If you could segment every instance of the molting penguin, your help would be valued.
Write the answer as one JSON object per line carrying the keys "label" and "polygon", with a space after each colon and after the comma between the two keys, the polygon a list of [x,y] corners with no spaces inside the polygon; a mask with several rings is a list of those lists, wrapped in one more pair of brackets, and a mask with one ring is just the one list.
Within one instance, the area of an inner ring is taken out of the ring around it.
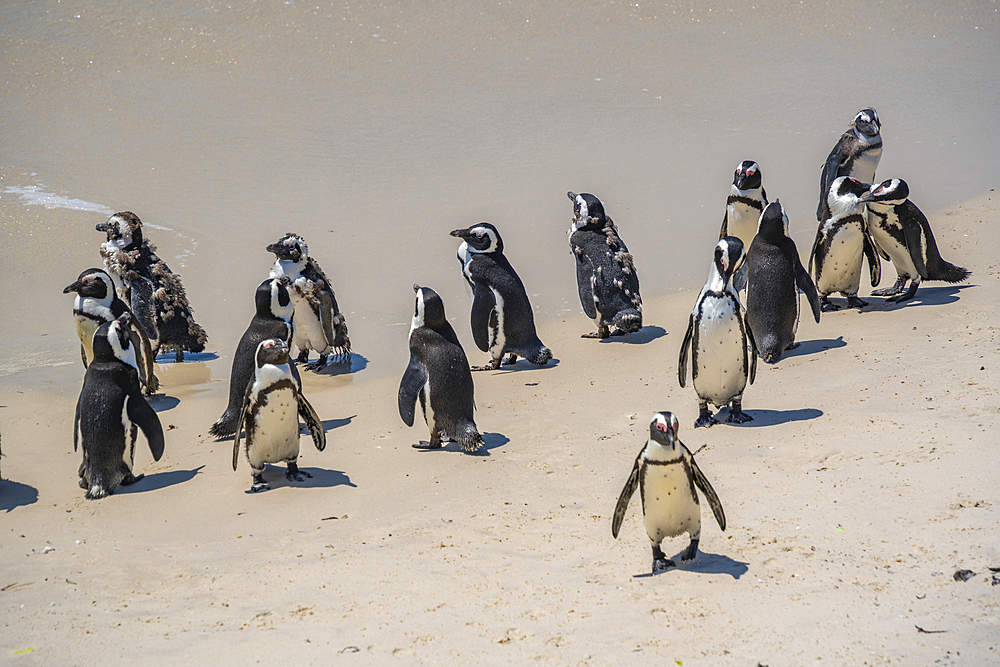
{"label": "molting penguin", "polygon": [[[583,334],[584,338],[606,338],[612,335],[621,335],[638,331],[642,325],[642,305],[639,290],[639,283],[632,256],[621,239],[611,218],[605,214],[602,202],[593,195],[568,192],[567,196],[574,202],[574,216],[569,231],[569,243],[576,262],[578,290],[582,306],[587,316],[594,320],[598,328],[597,333]],[[610,327],[617,328],[612,334]]]}
{"label": "molting penguin", "polygon": [[267,246],[267,250],[278,257],[270,273],[271,278],[287,276],[291,282],[289,289],[295,308],[295,330],[292,342],[299,351],[298,362],[306,364],[310,350],[316,350],[320,356],[318,360],[307,368],[317,370],[325,366],[329,355],[333,353],[348,361],[351,346],[345,319],[338,306],[335,295],[328,279],[314,258],[310,256],[304,239],[293,233],[288,233],[277,242]]}
{"label": "molting penguin", "polygon": [[207,339],[206,333],[195,321],[179,276],[171,272],[168,266],[155,255],[155,246],[143,238],[141,220],[132,212],[126,211],[114,214],[107,222],[98,224],[96,229],[107,233],[107,242],[103,243],[101,251],[105,267],[114,280],[120,297],[129,304],[138,322],[146,332],[154,353],[176,351],[176,361],[183,361],[184,351],[203,352]]}
{"label": "molting penguin", "polygon": [[416,294],[415,307],[409,337],[410,360],[402,378],[398,392],[398,404],[399,414],[407,426],[413,426],[416,402],[418,398],[430,433],[430,440],[412,446],[419,449],[434,449],[442,447],[442,435],[458,442],[465,452],[474,452],[483,446],[484,442],[473,420],[475,407],[473,379],[465,353],[453,329],[446,319],[442,300],[434,290],[413,285]]}
{"label": "molting penguin", "polygon": [[491,353],[492,363],[471,370],[497,370],[500,366],[503,355],[509,351],[510,357],[503,363],[513,364],[518,355],[537,365],[545,365],[552,357],[551,351],[540,342],[535,329],[532,309],[522,282],[503,253],[503,241],[493,224],[482,222],[465,229],[453,230],[450,235],[463,239],[465,247],[463,274],[474,290],[471,317],[473,338],[480,350]]}
{"label": "molting penguin", "polygon": [[820,295],[822,311],[839,310],[840,306],[829,301],[828,295],[838,291],[848,298],[848,307],[861,308],[869,304],[857,297],[860,284],[863,257],[868,261],[872,287],[878,285],[881,274],[881,265],[868,231],[864,215],[865,203],[871,199],[870,185],[845,177],[838,177],[831,185],[827,199],[829,215],[819,226],[809,259],[809,272],[813,273],[813,261],[816,266],[814,275],[816,288]]}
{"label": "molting penguin", "polygon": [[701,513],[697,487],[705,496],[721,529],[725,531],[726,521],[723,509],[716,492],[698,466],[692,454],[677,436],[679,426],[677,418],[671,412],[661,412],[652,415],[649,438],[637,456],[629,478],[620,495],[613,515],[612,528],[613,538],[617,537],[630,500],[638,486],[640,491],[645,529],[650,540],[653,558],[652,571],[657,572],[676,565],[667,559],[660,547],[662,539],[688,533],[692,541],[680,557],[682,561],[692,560],[697,555],[701,524]]}
{"label": "molting penguin", "polygon": [[244,451],[252,471],[252,492],[270,489],[262,475],[266,463],[287,462],[286,479],[290,481],[304,481],[302,476],[312,478],[310,474],[297,468],[297,459],[299,452],[299,415],[303,419],[317,449],[322,452],[326,445],[325,429],[315,410],[303,395],[299,376],[295,374],[289,356],[289,346],[285,340],[273,338],[259,342],[254,355],[254,380],[247,388],[235,437],[233,455],[233,470],[237,469],[240,446],[240,432],[244,430],[246,437]]}
{"label": "molting penguin", "polygon": [[144,330],[137,323],[127,304],[116,296],[112,278],[102,269],[92,268],[81,273],[76,281],[65,288],[62,293],[76,292],[73,311],[77,334],[81,343],[81,358],[86,369],[93,360],[93,336],[100,325],[116,319],[126,312],[130,315],[126,325],[135,353],[139,378],[145,389],[147,395],[154,393],[159,387],[159,382],[153,371],[154,357],[151,346]]}
{"label": "molting penguin", "polygon": [[748,381],[752,384],[755,378],[757,352],[753,334],[745,322],[743,309],[732,283],[733,276],[744,260],[742,241],[732,236],[721,239],[716,247],[708,281],[701,292],[691,313],[688,326],[680,351],[678,365],[678,377],[681,388],[685,386],[687,371],[687,356],[690,348],[692,359],[692,377],[695,390],[699,398],[699,415],[694,427],[709,426],[719,423],[712,415],[708,407],[709,402],[721,408],[731,403],[727,423],[742,423],[753,420],[751,416],[742,411],[742,394]]}
{"label": "molting penguin", "polygon": [[[893,287],[871,291],[874,296],[890,297],[888,301],[900,302],[913,298],[921,280],[938,280],[957,284],[972,275],[967,269],[953,265],[941,258],[927,218],[908,198],[908,187],[905,181],[898,179],[891,179],[872,186],[872,201],[868,202],[868,228],[876,248],[884,258],[891,261],[897,273],[897,279]],[[909,288],[904,291],[907,280],[911,281]]]}
{"label": "molting penguin", "polygon": [[[275,338],[290,343],[293,333],[292,321],[294,309],[287,287],[288,278],[268,278],[257,287],[255,295],[255,314],[238,344],[233,357],[228,404],[226,411],[209,429],[209,433],[219,438],[235,434],[248,387],[254,380],[256,364],[256,351],[262,341]],[[291,372],[298,378],[297,371],[292,364]]]}
{"label": "molting penguin", "polygon": [[[768,203],[766,193],[762,185],[762,175],[757,162],[747,160],[740,163],[736,168],[730,194],[727,199],[726,211],[719,236],[720,240],[726,236],[735,236],[743,242],[744,247],[748,250],[757,231],[758,219]],[[739,291],[746,288],[746,266],[734,276],[734,287]]]}
{"label": "molting penguin", "polygon": [[746,309],[746,322],[752,332],[761,358],[771,365],[779,360],[785,350],[796,346],[795,337],[799,316],[798,288],[806,295],[816,322],[819,323],[821,308],[817,292],[812,280],[800,261],[795,244],[788,236],[788,219],[780,203],[776,201],[767,206],[761,216],[757,233],[748,251],[745,264],[749,281]]}
{"label": "molting penguin", "polygon": [[155,460],[160,460],[164,449],[163,431],[157,416],[141,393],[132,344],[126,331],[131,315],[124,313],[118,318],[100,325],[94,335],[93,342],[94,358],[88,367],[76,409],[74,424],[74,452],[82,438],[83,459],[79,470],[80,486],[87,489],[87,499],[97,499],[112,494],[119,485],[131,485],[144,476],[132,474],[137,430],[141,429]]}
{"label": "molting penguin", "polygon": [[819,201],[817,212],[817,220],[821,222],[829,218],[828,194],[835,179],[839,177],[851,177],[863,183],[872,183],[882,152],[882,140],[880,134],[880,122],[877,112],[870,107],[858,112],[847,130],[842,136],[829,155],[821,171]]}

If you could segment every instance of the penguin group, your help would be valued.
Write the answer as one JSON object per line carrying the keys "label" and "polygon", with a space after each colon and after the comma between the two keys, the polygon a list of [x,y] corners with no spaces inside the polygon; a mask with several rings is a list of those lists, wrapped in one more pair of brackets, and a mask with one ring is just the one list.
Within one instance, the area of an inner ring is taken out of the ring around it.
{"label": "penguin group", "polygon": [[[881,122],[874,108],[860,110],[821,167],[816,236],[805,268],[790,234],[788,214],[778,199],[768,200],[759,163],[741,160],[734,173],[717,242],[712,250],[708,278],[692,307],[677,359],[677,379],[683,389],[689,373],[699,406],[695,428],[727,423],[740,425],[754,420],[743,408],[743,394],[756,380],[757,359],[773,365],[795,346],[802,293],[815,320],[842,307],[829,299],[839,292],[851,309],[869,305],[858,296],[865,261],[872,288],[882,279],[880,258],[892,262],[898,278],[892,287],[871,292],[894,303],[913,299],[922,280],[964,281],[971,273],[942,259],[926,217],[910,199],[910,188],[902,178],[874,181],[882,153]],[[195,322],[181,280],[155,254],[136,215],[125,210],[96,227],[108,235],[100,251],[105,267],[86,269],[63,292],[75,294],[73,315],[86,373],[75,416],[74,447],[82,440],[83,456],[78,482],[94,500],[141,479],[133,470],[136,436],[141,430],[156,461],[164,452],[163,430],[147,398],[159,390],[154,355],[172,350],[181,362],[185,352],[204,351],[207,335]],[[284,463],[286,480],[299,483],[311,475],[298,467],[300,418],[318,451],[326,448],[326,431],[319,413],[305,397],[298,367],[317,372],[332,364],[349,364],[353,352],[346,321],[330,282],[300,234],[289,231],[265,249],[275,257],[267,278],[255,287],[255,312],[233,355],[227,406],[208,432],[218,438],[233,437],[233,468],[245,457],[252,474],[251,492],[267,490],[265,465]],[[526,287],[506,255],[499,227],[484,221],[454,230],[460,274],[470,296],[469,325],[474,345],[489,358],[482,365],[472,366],[446,314],[442,296],[431,287],[413,285],[414,305],[407,341],[410,354],[395,397],[402,422],[413,427],[418,402],[429,436],[411,446],[419,450],[439,450],[453,442],[465,453],[481,452],[487,444],[475,420],[474,371],[506,371],[520,359],[544,368],[555,356],[539,337]],[[612,514],[612,536],[618,537],[632,496],[638,488],[655,573],[678,564],[663,552],[663,540],[686,533],[691,539],[678,560],[694,560],[701,537],[700,495],[706,499],[720,529],[726,530],[726,517],[718,494],[678,436],[679,422],[672,412],[658,411]],[[582,311],[596,326],[582,338],[629,341],[644,325],[637,267],[615,223],[596,194],[568,192],[573,214],[567,234]]]}

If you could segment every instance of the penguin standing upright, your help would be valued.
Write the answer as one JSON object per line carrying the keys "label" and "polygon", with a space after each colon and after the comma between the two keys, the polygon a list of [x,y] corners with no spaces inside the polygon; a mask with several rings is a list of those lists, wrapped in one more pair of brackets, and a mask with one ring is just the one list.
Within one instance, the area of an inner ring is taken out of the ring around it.
{"label": "penguin standing upright", "polygon": [[270,489],[262,475],[265,465],[283,462],[287,465],[286,480],[304,482],[303,477],[312,478],[311,474],[299,469],[297,465],[299,450],[299,415],[303,419],[317,449],[322,452],[326,447],[325,429],[315,410],[303,395],[299,376],[294,373],[289,354],[290,348],[286,341],[277,337],[260,341],[254,353],[254,378],[246,390],[234,441],[233,470],[237,469],[240,447],[240,432],[244,431],[246,437],[244,451],[252,471],[252,492]]}
{"label": "penguin standing upright", "polygon": [[879,284],[881,273],[881,265],[870,237],[865,218],[865,203],[871,200],[870,185],[848,177],[838,177],[831,185],[827,199],[829,216],[820,223],[809,259],[809,272],[813,274],[813,264],[815,260],[814,284],[821,298],[822,311],[839,310],[840,306],[829,301],[828,296],[834,292],[841,292],[847,299],[849,307],[860,309],[869,304],[857,297],[860,284],[863,258],[868,260],[872,287]]}
{"label": "penguin standing upright", "polygon": [[[735,236],[741,240],[745,249],[749,249],[757,230],[757,225],[761,214],[768,203],[765,190],[762,185],[762,174],[756,162],[748,160],[740,163],[736,168],[719,237],[719,241],[726,236]],[[737,291],[745,290],[747,284],[746,265],[734,276],[734,286]]]}
{"label": "penguin standing upright", "polygon": [[[972,275],[970,271],[947,262],[941,258],[927,218],[908,198],[909,193],[907,183],[900,179],[891,179],[872,186],[872,200],[868,202],[867,228],[877,249],[884,258],[891,261],[897,273],[897,279],[893,287],[872,291],[873,296],[889,297],[887,301],[900,302],[913,298],[921,280],[938,280],[957,284]],[[911,281],[908,289],[904,290],[907,280]]]}
{"label": "penguin standing upright", "polygon": [[139,324],[146,332],[154,353],[174,351],[176,360],[183,361],[184,351],[203,352],[207,339],[206,333],[195,321],[179,276],[171,272],[167,264],[155,255],[155,246],[143,238],[141,220],[131,211],[115,213],[107,222],[97,224],[96,230],[106,232],[107,240],[102,246],[101,253],[107,270],[114,280],[120,297],[130,306]]}
{"label": "penguin standing upright", "polygon": [[502,363],[513,364],[519,355],[536,365],[545,365],[552,357],[552,352],[539,341],[535,328],[532,309],[522,282],[503,253],[503,242],[497,229],[490,223],[480,222],[468,228],[451,231],[451,235],[462,239],[466,246],[463,274],[474,290],[471,320],[473,338],[480,350],[491,353],[491,363],[471,370],[495,370],[500,367],[503,354],[510,352],[510,357]]}
{"label": "penguin standing upright", "polygon": [[726,529],[726,518],[717,494],[697,464],[692,454],[677,436],[679,426],[677,418],[669,411],[653,414],[649,429],[649,438],[639,453],[615,507],[612,524],[613,538],[617,537],[629,503],[638,486],[641,496],[644,525],[651,544],[653,561],[651,571],[656,572],[675,565],[672,560],[667,559],[660,546],[663,539],[687,533],[691,539],[688,547],[681,555],[681,561],[688,561],[696,557],[700,540],[701,512],[697,488],[703,493],[721,529]]}
{"label": "penguin standing upright", "polygon": [[143,477],[132,474],[137,428],[142,430],[155,460],[160,460],[164,449],[163,431],[157,415],[142,395],[135,366],[134,352],[127,330],[130,314],[124,313],[116,319],[100,325],[94,335],[93,342],[94,358],[88,367],[77,405],[74,423],[74,452],[82,440],[83,458],[79,471],[80,487],[87,489],[87,499],[97,499],[112,494],[119,485],[131,485]]}
{"label": "penguin standing upright", "polygon": [[[234,353],[230,380],[229,401],[226,411],[209,429],[210,434],[219,438],[235,434],[248,386],[252,383],[255,373],[255,357],[258,346],[264,340],[275,338],[290,343],[293,333],[293,320],[294,308],[287,288],[288,278],[268,278],[257,287],[255,295],[255,312]],[[293,363],[291,371],[297,378],[297,372]]]}
{"label": "penguin standing upright", "polygon": [[788,236],[788,218],[779,201],[767,205],[761,216],[757,233],[747,253],[745,264],[749,281],[746,308],[746,322],[752,333],[760,356],[766,363],[773,364],[779,360],[785,350],[796,346],[795,337],[799,316],[798,289],[806,295],[816,322],[819,323],[821,308],[815,286],[801,262],[794,242]]}
{"label": "penguin standing upright", "polygon": [[605,214],[602,202],[594,195],[568,192],[567,195],[574,204],[574,216],[569,231],[569,243],[576,262],[578,290],[584,313],[597,323],[597,332],[582,335],[585,338],[606,338],[612,335],[621,335],[638,331],[642,325],[642,306],[637,275],[632,257],[611,218]]}
{"label": "penguin standing upright", "polygon": [[870,107],[858,112],[847,130],[841,137],[827,158],[821,171],[819,201],[817,212],[817,220],[821,222],[830,217],[828,197],[833,181],[839,177],[851,177],[863,183],[873,183],[883,148],[880,132],[880,122],[877,112]]}
{"label": "penguin standing upright", "polygon": [[303,238],[293,233],[287,233],[277,242],[267,246],[267,250],[275,255],[277,259],[269,274],[271,278],[286,276],[291,281],[289,289],[295,308],[295,329],[292,343],[299,350],[298,362],[306,364],[311,349],[317,351],[320,356],[314,364],[307,364],[307,368],[318,370],[326,365],[328,356],[333,353],[347,359],[351,346],[345,318],[339,309],[334,292],[328,279],[314,258],[309,255],[307,246]]}
{"label": "penguin standing upright", "polygon": [[453,329],[446,319],[442,300],[434,290],[413,285],[416,294],[415,307],[409,335],[410,360],[402,378],[398,391],[398,411],[406,426],[413,426],[416,402],[418,398],[430,433],[430,440],[412,446],[418,449],[434,449],[442,447],[442,435],[459,443],[463,451],[471,453],[482,447],[484,443],[473,418],[475,408],[473,379],[466,355]]}
{"label": "penguin standing upright", "polygon": [[708,280],[701,292],[689,318],[689,324],[681,346],[678,364],[678,380],[682,389],[686,383],[688,353],[690,348],[692,363],[692,377],[695,390],[699,398],[699,415],[694,427],[711,426],[719,423],[708,408],[710,402],[720,408],[730,404],[727,423],[741,423],[752,421],[752,417],[742,411],[742,395],[747,383],[754,384],[757,352],[752,332],[745,324],[743,308],[732,284],[733,276],[743,262],[744,256],[742,242],[736,237],[726,236],[717,244]]}
{"label": "penguin standing upright", "polygon": [[64,288],[63,293],[76,292],[73,312],[77,334],[81,343],[81,356],[85,369],[93,361],[93,336],[100,325],[118,318],[122,314],[128,312],[131,316],[127,321],[127,327],[135,353],[139,378],[147,395],[153,394],[160,386],[153,370],[154,357],[151,346],[144,330],[137,323],[127,304],[116,296],[112,278],[103,270],[96,268],[90,268],[81,273],[75,282]]}

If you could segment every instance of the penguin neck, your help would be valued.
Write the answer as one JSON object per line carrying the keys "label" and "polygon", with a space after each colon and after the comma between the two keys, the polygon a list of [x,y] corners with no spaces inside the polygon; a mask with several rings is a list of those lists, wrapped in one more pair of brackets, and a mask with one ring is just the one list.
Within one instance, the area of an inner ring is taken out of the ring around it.
{"label": "penguin neck", "polygon": [[872,145],[881,144],[881,139],[880,134],[872,135],[868,135],[860,131],[856,128],[852,128],[854,135],[862,145],[867,147]]}
{"label": "penguin neck", "polygon": [[743,190],[739,189],[734,182],[731,186],[731,197],[753,200],[757,202],[761,202],[761,188],[751,188]]}
{"label": "penguin neck", "polygon": [[271,278],[286,276],[293,280],[293,281],[299,277],[307,262],[307,258],[303,257],[298,261],[277,259],[271,273]]}
{"label": "penguin neck", "polygon": [[680,460],[683,455],[679,443],[673,448],[663,445],[650,438],[647,442],[646,448],[644,451],[644,457],[647,461],[660,464],[674,463]]}
{"label": "penguin neck", "polygon": [[704,288],[703,292],[727,292],[730,285],[730,281],[718,271],[718,269],[713,262],[710,271],[709,276]]}

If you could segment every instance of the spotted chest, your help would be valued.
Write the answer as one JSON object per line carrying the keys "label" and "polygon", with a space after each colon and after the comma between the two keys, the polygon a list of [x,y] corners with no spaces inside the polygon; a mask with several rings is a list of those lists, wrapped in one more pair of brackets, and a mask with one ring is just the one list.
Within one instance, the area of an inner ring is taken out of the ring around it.
{"label": "spotted chest", "polygon": [[700,508],[690,475],[683,461],[664,462],[648,461],[644,463],[640,478],[641,494],[646,532],[651,541],[658,544],[662,539],[687,533],[696,539],[700,534]]}

